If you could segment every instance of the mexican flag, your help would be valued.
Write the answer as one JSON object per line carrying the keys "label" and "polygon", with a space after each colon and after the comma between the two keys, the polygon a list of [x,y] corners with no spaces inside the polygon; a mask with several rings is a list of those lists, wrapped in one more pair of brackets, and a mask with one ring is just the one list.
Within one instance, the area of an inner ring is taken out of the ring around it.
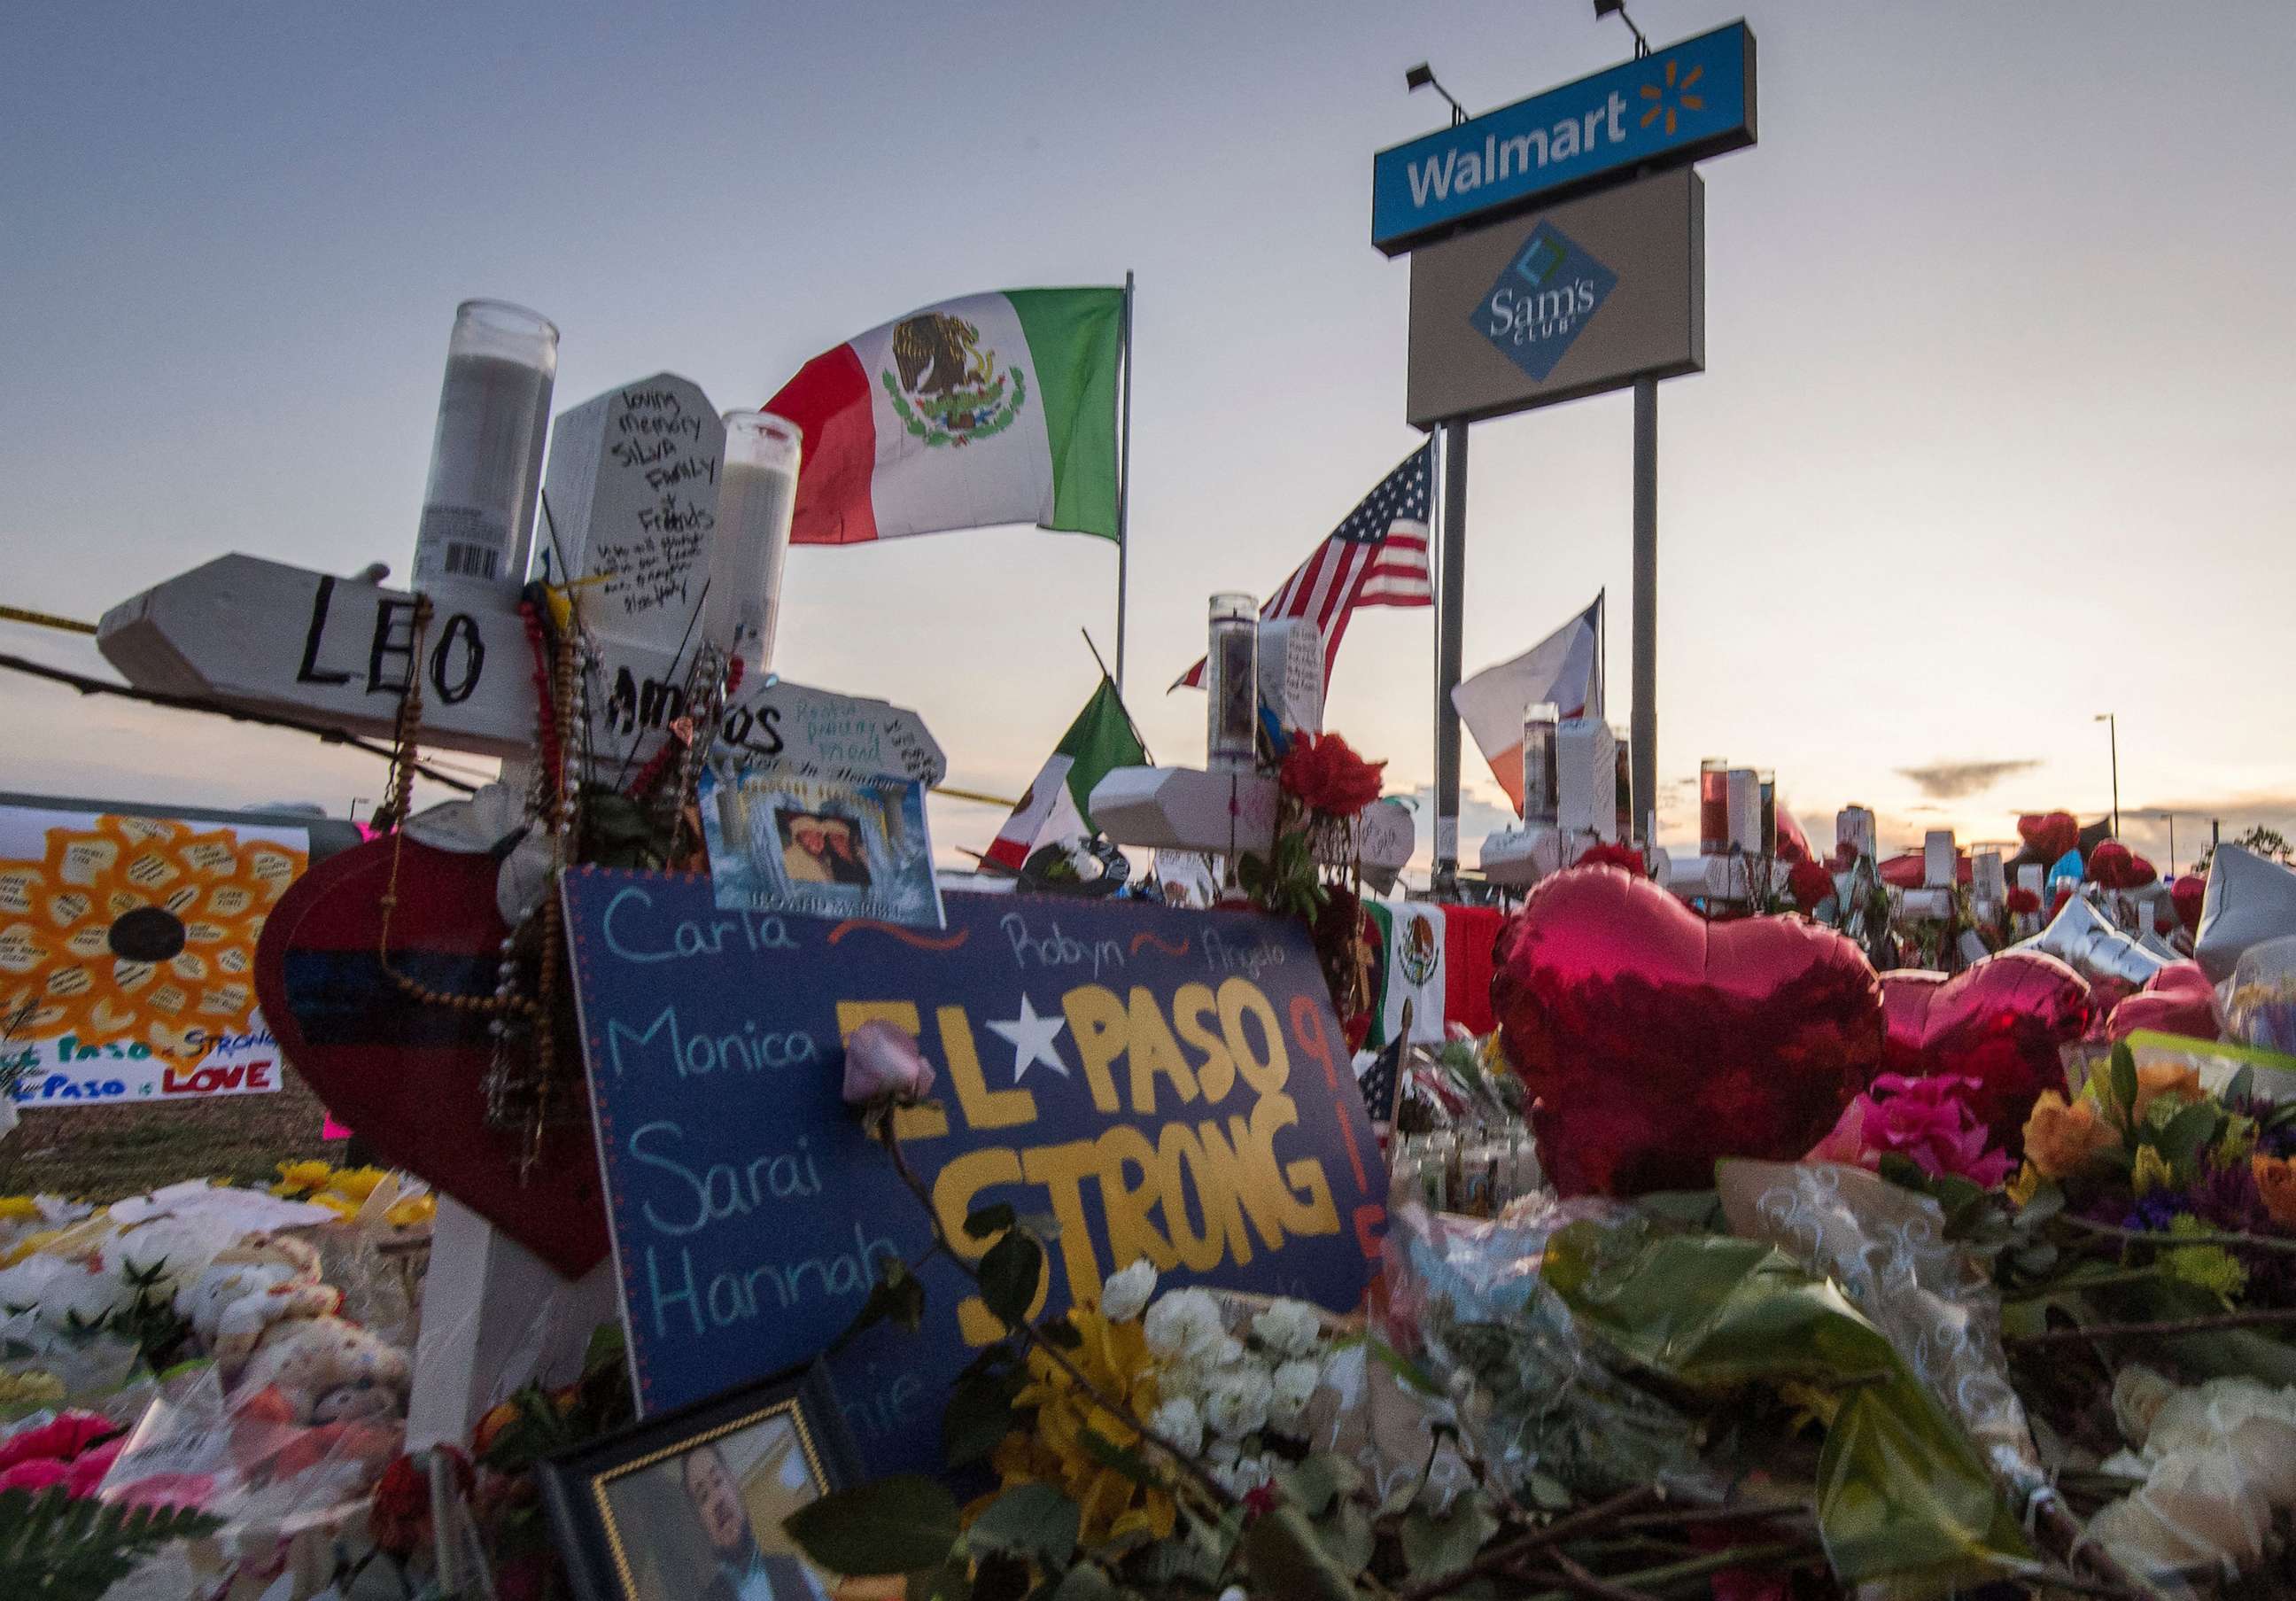
{"label": "mexican flag", "polygon": [[1017,873],[1040,842],[1090,835],[1094,831],[1087,805],[1092,789],[1113,768],[1146,765],[1146,755],[1123,709],[1113,681],[1104,676],[1096,691],[1068,730],[984,857],[985,862]]}
{"label": "mexican flag", "polygon": [[1013,522],[1117,538],[1117,392],[1124,293],[1120,288],[1020,290],[971,296],[931,306],[875,328],[809,361],[764,408],[799,425],[805,439],[791,538],[793,543],[839,545]]}

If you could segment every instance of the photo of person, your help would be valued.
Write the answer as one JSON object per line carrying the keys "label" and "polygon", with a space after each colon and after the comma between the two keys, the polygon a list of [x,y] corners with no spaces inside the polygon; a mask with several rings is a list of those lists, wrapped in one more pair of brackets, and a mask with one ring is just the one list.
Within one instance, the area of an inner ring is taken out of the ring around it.
{"label": "photo of person", "polygon": [[774,769],[726,762],[705,770],[700,781],[698,807],[709,850],[717,900],[719,907],[842,918],[861,917],[931,927],[944,924],[921,781],[886,778],[862,780],[813,778]]}
{"label": "photo of person", "polygon": [[608,1482],[603,1497],[611,1538],[620,1556],[627,1601],[827,1601],[829,1585],[804,1559],[781,1527],[788,1515],[826,1491],[819,1466],[803,1445],[791,1408],[783,1405],[766,1418],[704,1441]]}
{"label": "photo of person", "polygon": [[784,871],[791,883],[829,883],[836,882],[830,862],[826,827],[823,819],[811,813],[800,811],[782,814],[778,824],[783,842],[782,857]]}
{"label": "photo of person", "polygon": [[840,817],[829,816],[821,819],[827,847],[827,858],[832,882],[865,887],[874,882],[862,857],[858,831],[852,822]]}

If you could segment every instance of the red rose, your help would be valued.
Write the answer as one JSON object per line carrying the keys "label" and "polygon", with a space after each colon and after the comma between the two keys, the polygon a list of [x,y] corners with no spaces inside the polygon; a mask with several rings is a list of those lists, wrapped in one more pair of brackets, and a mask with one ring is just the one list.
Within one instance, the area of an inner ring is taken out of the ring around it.
{"label": "red rose", "polygon": [[2005,901],[2006,909],[2013,915],[2025,915],[2036,913],[2040,909],[2039,895],[2028,888],[2018,887],[2009,891]]}
{"label": "red rose", "polygon": [[1385,761],[1365,762],[1339,735],[1300,735],[1280,768],[1281,787],[1313,811],[1349,817],[1379,799]]}
{"label": "red rose", "polygon": [[2048,915],[2052,921],[2073,898],[2073,888],[2069,884],[2063,884],[2058,889],[2051,904]]}
{"label": "red rose", "polygon": [[1824,866],[1813,861],[1803,860],[1794,863],[1790,871],[1788,889],[1797,906],[1805,913],[1814,914],[1818,906],[1836,891],[1833,874]]}
{"label": "red rose", "polygon": [[430,1521],[430,1490],[427,1478],[408,1456],[401,1455],[391,1461],[376,1484],[370,1511],[370,1535],[378,1548],[401,1556],[410,1554],[428,1536]]}

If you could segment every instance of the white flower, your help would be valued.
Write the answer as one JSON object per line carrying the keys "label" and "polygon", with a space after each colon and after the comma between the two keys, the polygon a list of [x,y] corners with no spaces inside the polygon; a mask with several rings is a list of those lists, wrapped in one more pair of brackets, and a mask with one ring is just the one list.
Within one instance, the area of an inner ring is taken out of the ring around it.
{"label": "white flower", "polygon": [[1252,1331],[1267,1347],[1285,1357],[1304,1357],[1316,1348],[1323,1334],[1322,1315],[1311,1305],[1296,1300],[1280,1299],[1252,1318]]}
{"label": "white flower", "polygon": [[1266,1425],[1274,1389],[1267,1371],[1255,1364],[1242,1364],[1213,1373],[1205,1383],[1201,1403],[1202,1416],[1213,1433],[1223,1438],[1242,1439]]}
{"label": "white flower", "polygon": [[1103,1316],[1114,1322],[1124,1322],[1142,1316],[1151,1299],[1158,1278],[1153,1263],[1143,1258],[1105,1280],[1102,1287],[1100,1310]]}
{"label": "white flower", "polygon": [[1240,1456],[1240,1447],[1234,1441],[1214,1438],[1207,1441],[1202,1449],[1202,1455],[1208,1463],[1216,1466],[1232,1466]]}
{"label": "white flower", "polygon": [[2155,1462],[2146,1484],[2124,1500],[2108,1506],[2089,1522],[2084,1538],[2104,1545],[2140,1569],[2207,1564],[2228,1574],[2251,1568],[2261,1560],[2272,1522],[2272,1507],[2259,1488],[2247,1482],[2239,1466],[2222,1455],[2205,1449],[2180,1449]]}
{"label": "white flower", "polygon": [[1147,1309],[1143,1326],[1146,1344],[1153,1354],[1167,1361],[1201,1361],[1216,1350],[1226,1334],[1218,1305],[1210,1291],[1193,1287],[1170,1292]]}
{"label": "white flower", "polygon": [[1308,1404],[1321,1383],[1320,1367],[1314,1361],[1296,1359],[1281,1363],[1272,1374],[1272,1395],[1268,1416],[1277,1428],[1288,1433],[1295,1433]]}
{"label": "white flower", "polygon": [[1193,1400],[1187,1399],[1173,1399],[1163,1401],[1147,1419],[1151,1430],[1166,1443],[1184,1455],[1193,1457],[1201,1453],[1203,1448],[1204,1425],[1202,1416]]}
{"label": "white flower", "polygon": [[1242,1342],[1232,1335],[1223,1334],[1216,1344],[1203,1359],[1206,1367],[1215,1369],[1227,1367],[1244,1360],[1247,1355],[1246,1349]]}
{"label": "white flower", "polygon": [[1270,1483],[1273,1478],[1273,1460],[1265,1455],[1240,1458],[1232,1465],[1215,1466],[1210,1471],[1211,1477],[1232,1495],[1240,1498]]}

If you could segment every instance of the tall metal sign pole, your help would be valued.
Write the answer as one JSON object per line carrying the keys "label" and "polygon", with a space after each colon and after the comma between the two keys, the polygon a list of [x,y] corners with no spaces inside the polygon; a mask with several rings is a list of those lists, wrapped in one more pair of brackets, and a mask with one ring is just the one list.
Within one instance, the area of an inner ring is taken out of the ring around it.
{"label": "tall metal sign pole", "polygon": [[1632,706],[1629,771],[1636,829],[1645,844],[1655,842],[1656,721],[1657,381],[1648,376],[1637,378],[1633,390]]}
{"label": "tall metal sign pole", "polygon": [[1472,423],[1632,386],[1635,397],[1632,538],[1634,629],[1630,773],[1636,825],[1646,842],[1654,833],[1656,804],[1656,416],[1658,380],[1704,370],[1703,187],[1693,163],[1756,142],[1754,38],[1739,21],[1378,153],[1374,163],[1373,242],[1388,255],[1410,253],[1412,271],[1406,420],[1442,434],[1441,540],[1438,589],[1435,891],[1454,892],[1459,867],[1460,727],[1451,692],[1461,680],[1467,435]]}
{"label": "tall metal sign pole", "polygon": [[1439,584],[1438,587],[1437,758],[1433,888],[1439,896],[1453,893],[1456,886],[1460,785],[1460,718],[1451,695],[1463,672],[1463,612],[1468,438],[1468,423],[1457,420],[1442,425],[1441,537]]}

